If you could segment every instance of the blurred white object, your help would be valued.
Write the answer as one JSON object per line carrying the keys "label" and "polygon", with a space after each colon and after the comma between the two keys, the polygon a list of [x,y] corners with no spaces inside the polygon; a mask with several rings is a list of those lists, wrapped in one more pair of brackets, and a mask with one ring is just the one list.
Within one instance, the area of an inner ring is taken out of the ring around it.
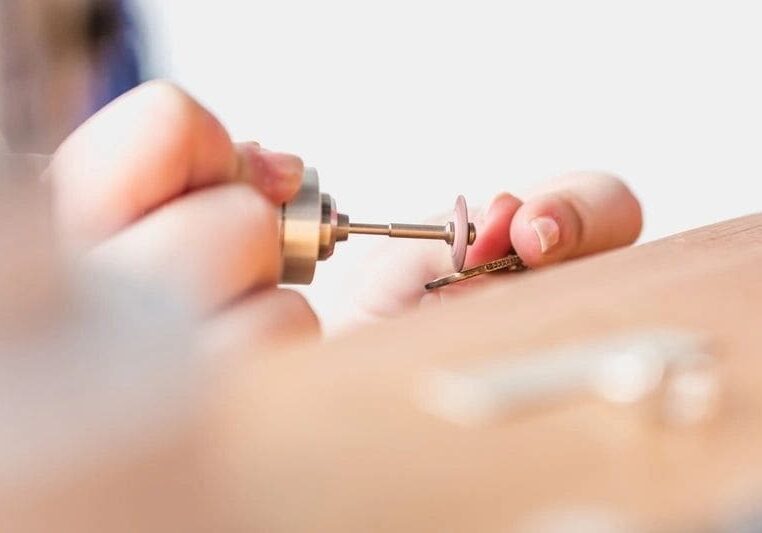
{"label": "blurred white object", "polygon": [[38,179],[40,159],[0,154],[0,287],[0,492],[34,483],[54,484],[58,476],[73,474],[88,463],[148,443],[171,431],[173,424],[181,424],[191,403],[187,397],[195,381],[195,364],[191,349],[192,319],[170,294],[136,282],[115,278],[104,272],[85,271],[59,254],[51,222],[49,188]]}
{"label": "blurred white object", "polygon": [[602,505],[568,505],[543,508],[530,514],[518,523],[514,529],[518,533],[635,533],[645,531],[635,526],[630,519],[612,509]]}
{"label": "blurred white object", "polygon": [[644,399],[662,386],[666,385],[663,408],[669,422],[684,423],[696,421],[709,414],[718,390],[711,368],[712,358],[703,339],[698,335],[672,330],[652,330],[615,337],[583,345],[563,347],[544,352],[494,360],[462,370],[438,370],[426,377],[423,402],[426,409],[446,419],[465,424],[483,421],[587,394],[615,403],[633,403]]}
{"label": "blurred white object", "polygon": [[60,253],[52,221],[50,190],[40,178],[45,158],[8,154],[8,148],[45,146],[59,135],[65,117],[83,96],[68,83],[88,60],[77,56],[79,27],[67,27],[87,2],[34,2],[7,0],[0,4],[0,106],[4,136],[10,146],[0,146],[0,339],[0,504],[4,495],[21,495],[20,489],[31,484],[55,485],[58,477],[75,474],[84,466],[165,436],[181,423],[190,405],[187,395],[194,383],[195,367],[190,347],[193,319],[167,294],[141,284],[113,278],[106,273],[87,271]]}

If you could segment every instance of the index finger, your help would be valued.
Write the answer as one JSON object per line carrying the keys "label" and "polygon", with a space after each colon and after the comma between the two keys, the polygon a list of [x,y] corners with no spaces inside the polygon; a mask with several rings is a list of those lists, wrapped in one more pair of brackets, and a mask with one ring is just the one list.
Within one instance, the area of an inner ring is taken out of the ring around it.
{"label": "index finger", "polygon": [[55,193],[56,208],[64,240],[76,248],[88,248],[115,233],[142,216],[185,192],[201,187],[238,180],[251,182],[274,203],[286,201],[299,189],[303,165],[297,157],[263,151],[255,144],[235,146],[221,123],[201,105],[180,89],[168,82],[150,82],[121,97],[90,119],[64,142],[55,155],[50,171]]}

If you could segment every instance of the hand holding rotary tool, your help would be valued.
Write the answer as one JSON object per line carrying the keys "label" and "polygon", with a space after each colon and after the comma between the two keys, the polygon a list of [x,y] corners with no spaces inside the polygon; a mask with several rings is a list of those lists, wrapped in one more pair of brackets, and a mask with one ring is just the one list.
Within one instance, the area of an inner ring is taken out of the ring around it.
{"label": "hand holding rotary tool", "polygon": [[[306,283],[313,279],[316,262],[331,256],[336,243],[356,234],[393,236],[362,270],[368,277],[371,291],[360,288],[357,300],[373,314],[388,316],[420,303],[425,294],[424,285],[447,273],[452,277],[434,282],[437,286],[501,267],[517,269],[516,259],[490,264],[515,250],[527,267],[539,267],[633,242],[641,228],[638,203],[620,179],[595,173],[569,175],[522,201],[506,193],[498,195],[487,210],[469,219],[464,200],[457,200],[454,212],[437,225],[373,224],[358,223],[339,213],[331,196],[321,193],[314,170],[305,170],[299,157],[262,150],[257,143],[234,144],[221,123],[197,102],[172,84],[157,82],[142,86],[109,105],[71,135],[57,151],[46,179],[51,185],[58,246],[72,251],[73,255],[170,288],[225,335],[225,343],[256,343],[273,337],[293,339],[319,332],[317,319],[305,300],[297,293],[276,287],[279,281]],[[424,246],[418,239],[443,240],[443,246]],[[427,293],[434,298],[457,292],[454,288]]]}

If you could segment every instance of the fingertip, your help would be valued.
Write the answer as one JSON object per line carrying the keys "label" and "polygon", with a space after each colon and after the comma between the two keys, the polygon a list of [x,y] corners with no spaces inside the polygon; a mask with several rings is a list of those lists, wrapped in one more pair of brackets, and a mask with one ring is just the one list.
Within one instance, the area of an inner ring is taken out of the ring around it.
{"label": "fingertip", "polygon": [[292,154],[277,152],[271,152],[261,148],[258,143],[244,143],[238,145],[239,155],[242,160],[242,168],[241,173],[244,179],[250,182],[274,203],[283,203],[291,200],[300,188],[304,169],[304,164],[301,158]]}
{"label": "fingertip", "polygon": [[518,198],[511,194],[506,192],[500,192],[492,198],[485,211],[484,216],[485,221],[498,220],[504,219],[506,214],[513,215],[522,202]]}
{"label": "fingertip", "polygon": [[304,171],[304,164],[301,158],[295,154],[276,152],[270,152],[264,149],[261,154],[277,184],[277,189],[280,194],[283,201],[290,200],[296,193],[300,187],[302,178]]}
{"label": "fingertip", "polygon": [[468,251],[466,265],[469,266],[496,259],[507,254],[512,246],[510,232],[511,221],[522,204],[521,200],[508,193],[502,192],[494,197],[482,216],[477,217],[476,224],[477,239]]}

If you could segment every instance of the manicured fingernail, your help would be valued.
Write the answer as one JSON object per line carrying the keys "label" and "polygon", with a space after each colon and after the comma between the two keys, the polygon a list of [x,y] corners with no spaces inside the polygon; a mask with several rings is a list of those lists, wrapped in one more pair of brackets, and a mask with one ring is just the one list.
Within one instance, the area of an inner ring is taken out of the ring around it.
{"label": "manicured fingernail", "polygon": [[531,220],[530,224],[535,232],[539,240],[542,253],[546,253],[560,241],[560,229],[557,222],[552,217],[546,216],[541,216]]}
{"label": "manicured fingernail", "polygon": [[290,154],[275,152],[262,151],[261,156],[266,162],[270,170],[274,172],[281,179],[288,182],[295,182],[301,179],[304,169],[303,161],[297,156]]}

